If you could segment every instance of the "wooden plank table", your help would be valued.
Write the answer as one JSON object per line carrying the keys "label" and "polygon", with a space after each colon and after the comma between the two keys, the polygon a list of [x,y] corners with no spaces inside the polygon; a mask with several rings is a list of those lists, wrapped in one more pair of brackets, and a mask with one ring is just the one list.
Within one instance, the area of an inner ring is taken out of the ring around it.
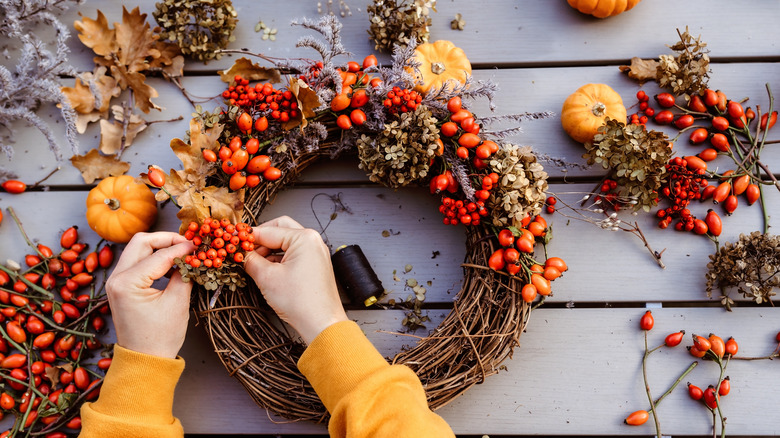
{"label": "wooden plank table", "polygon": [[[621,214],[621,218],[638,222],[655,249],[664,251],[665,271],[655,264],[638,239],[625,233],[603,231],[590,224],[549,215],[555,235],[548,252],[565,258],[571,269],[554,284],[554,294],[543,307],[535,310],[518,349],[503,371],[438,411],[459,435],[652,435],[652,422],[634,429],[621,424],[627,413],[648,407],[641,376],[642,336],[637,323],[647,304],[653,306],[657,326],[651,333],[651,345],[661,343],[665,334],[685,328],[689,333],[712,333],[740,340],[740,354],[759,357],[772,351],[774,335],[780,328],[780,308],[741,303],[729,314],[705,294],[705,266],[714,247],[707,239],[656,228],[653,216]],[[700,34],[712,50],[712,88],[721,88],[731,97],[751,97],[750,103],[767,106],[765,83],[780,91],[779,2],[708,0],[648,0],[620,16],[600,21],[580,14],[561,1],[522,1],[469,2],[440,0],[433,18],[432,39],[450,39],[465,50],[475,67],[474,77],[496,81],[501,90],[496,100],[498,114],[559,110],[566,95],[588,82],[608,83],[632,106],[639,87],[616,69],[632,56],[657,57],[676,39],[675,29],[689,26],[692,34]],[[431,281],[426,300],[432,328],[445,316],[460,285],[464,238],[461,228],[441,226],[434,199],[418,189],[389,190],[369,183],[351,158],[316,165],[304,174],[299,185],[283,193],[263,214],[263,220],[286,213],[310,228],[330,215],[332,203],[317,194],[338,195],[351,212],[340,212],[326,232],[331,244],[356,243],[362,247],[392,297],[405,298],[404,280]],[[177,390],[174,410],[189,434],[327,434],[324,425],[286,422],[257,408],[241,386],[224,371],[201,328],[191,325],[182,354],[188,364]],[[83,207],[87,189],[77,170],[67,164],[49,180],[49,189],[12,196],[0,192],[0,207],[14,206],[30,234],[51,243],[66,225],[76,224],[87,230]],[[780,405],[780,386],[775,361],[734,361],[728,366],[733,390],[723,401],[730,435],[778,435],[780,425],[762,409]],[[265,2],[261,7],[250,0],[234,0],[240,19],[232,49],[245,47],[274,56],[310,56],[293,47],[302,30],[286,26],[294,18],[317,16],[316,2]],[[551,159],[544,164],[551,178],[550,191],[572,202],[591,190],[604,171],[594,167],[556,165],[561,160],[582,165],[582,147],[565,136],[556,117],[524,124],[525,132],[514,139]],[[149,126],[124,156],[133,165],[129,173],[136,175],[153,163],[166,168],[181,166],[168,147],[171,138],[184,136],[187,120]],[[690,400],[681,386],[658,408],[665,435],[706,435],[712,420],[704,408]],[[0,157],[0,164],[33,182],[57,166],[38,131],[20,124],[14,160]],[[402,311],[361,310],[349,312],[384,355],[391,356],[414,339],[378,332],[378,328],[401,332]],[[665,390],[693,359],[680,348],[658,352],[650,360],[649,377],[655,396]],[[187,62],[184,86],[202,96],[217,95],[224,86],[214,72],[230,66],[234,57],[208,63]],[[354,14],[343,19],[345,45],[360,58],[373,51],[365,32],[368,24],[363,3],[348,2]],[[167,119],[192,113],[192,108],[174,86],[152,78],[163,111],[148,118]],[[722,241],[734,241],[740,233],[762,229],[759,207],[742,207],[725,221]],[[120,20],[122,2],[90,0],[62,15],[68,25],[81,14],[94,18],[100,8],[111,22]],[[15,258],[25,243],[7,219],[0,228],[0,259]],[[80,71],[92,70],[92,54],[73,36],[71,62]],[[715,363],[702,363],[687,379],[705,386],[717,378]],[[163,206],[156,230],[176,229],[175,207]],[[276,42],[263,41],[253,28],[259,19],[279,30]],[[780,192],[766,190],[771,225],[780,218]],[[780,167],[780,148],[772,146],[761,156],[776,173]],[[93,125],[80,139],[83,152],[98,145],[98,132]],[[450,30],[449,21],[460,12],[468,22],[464,31]],[[55,108],[42,107],[39,114],[54,123],[58,116]],[[675,147],[683,156],[698,152],[681,140]],[[155,2],[142,0],[136,4],[151,15]],[[642,86],[651,95],[659,91],[653,83]],[[486,104],[474,107],[476,114],[488,114]],[[693,211],[703,217],[707,203]],[[381,231],[393,229],[393,235],[384,238]],[[712,165],[729,165],[722,157]],[[407,263],[414,269],[401,275]]]}

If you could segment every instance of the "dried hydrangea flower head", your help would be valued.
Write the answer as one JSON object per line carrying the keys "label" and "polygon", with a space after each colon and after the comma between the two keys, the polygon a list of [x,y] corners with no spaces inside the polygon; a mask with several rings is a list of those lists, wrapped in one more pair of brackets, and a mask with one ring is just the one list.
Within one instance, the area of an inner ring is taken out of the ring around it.
{"label": "dried hydrangea flower head", "polygon": [[709,73],[709,60],[707,44],[698,37],[694,39],[688,32],[687,27],[684,32],[680,34],[680,41],[669,47],[676,52],[678,56],[666,55],[660,55],[657,70],[656,80],[660,87],[671,89],[675,95],[687,94],[691,95],[698,94],[707,88]]}
{"label": "dried hydrangea flower head", "polygon": [[374,0],[367,8],[370,24],[368,32],[370,37],[375,43],[375,49],[388,52],[392,51],[395,45],[406,47],[414,40],[418,43],[428,42],[430,31],[431,19],[429,15],[431,9],[435,12],[436,0]]}
{"label": "dried hydrangea flower head", "polygon": [[436,140],[439,138],[439,131],[436,125],[437,120],[426,106],[420,104],[414,112],[400,113],[398,117],[384,125],[384,129],[373,138],[364,134],[357,139],[357,147],[360,160],[360,168],[366,171],[371,181],[395,188],[405,186],[426,177],[428,173],[430,162],[439,146]]}
{"label": "dried hydrangea flower head", "polygon": [[219,49],[224,49],[231,42],[235,40],[233,33],[238,21],[237,13],[233,7],[231,0],[211,0],[207,1],[189,0],[166,0],[156,4],[156,9],[153,15],[162,30],[160,34],[162,39],[176,42],[184,55],[206,62],[212,59],[220,59]]}
{"label": "dried hydrangea flower head", "polygon": [[545,193],[548,189],[547,174],[533,153],[530,147],[505,144],[500,147],[498,152],[490,160],[489,165],[499,176],[497,187],[488,202],[488,208],[492,210],[493,224],[500,227],[513,226],[519,226],[522,219],[528,215],[536,215],[540,213],[546,198]]}
{"label": "dried hydrangea flower head", "polygon": [[707,282],[706,287],[707,295],[711,297],[713,289],[718,288],[724,293],[720,298],[723,306],[729,309],[734,302],[728,295],[727,288],[735,288],[745,298],[751,299],[759,304],[772,301],[772,297],[776,295],[775,290],[780,287],[780,237],[770,234],[766,234],[755,231],[748,235],[741,234],[738,241],[722,245],[715,254],[710,255],[710,261],[707,266],[708,270],[706,277]]}
{"label": "dried hydrangea flower head", "polygon": [[605,169],[611,169],[611,174],[621,189],[621,196],[635,198],[638,202],[633,206],[637,210],[641,208],[647,211],[657,204],[656,199],[666,177],[666,166],[672,154],[668,137],[660,131],[647,130],[639,124],[626,124],[609,118],[595,136],[592,143],[585,143],[586,153],[582,155],[590,165],[599,164]]}

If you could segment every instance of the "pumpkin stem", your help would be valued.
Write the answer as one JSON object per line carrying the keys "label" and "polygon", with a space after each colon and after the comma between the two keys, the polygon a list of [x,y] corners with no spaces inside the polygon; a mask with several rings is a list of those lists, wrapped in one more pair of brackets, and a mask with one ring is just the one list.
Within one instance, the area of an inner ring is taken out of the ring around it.
{"label": "pumpkin stem", "polygon": [[120,208],[120,202],[118,199],[114,198],[105,198],[104,203],[112,210],[116,210]]}
{"label": "pumpkin stem", "polygon": [[599,117],[603,117],[605,115],[606,111],[606,105],[602,103],[597,101],[593,106],[592,108],[592,112],[595,116]]}
{"label": "pumpkin stem", "polygon": [[435,62],[431,64],[431,72],[437,75],[439,75],[445,72],[446,70],[444,63],[439,62]]}

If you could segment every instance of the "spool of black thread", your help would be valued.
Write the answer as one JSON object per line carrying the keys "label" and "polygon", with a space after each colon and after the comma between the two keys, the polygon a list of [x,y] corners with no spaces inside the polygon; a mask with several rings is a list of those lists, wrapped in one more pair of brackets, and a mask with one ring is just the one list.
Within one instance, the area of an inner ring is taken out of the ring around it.
{"label": "spool of black thread", "polygon": [[378,298],[384,291],[383,285],[370,265],[367,259],[361,249],[358,245],[345,245],[338,248],[331,258],[336,279],[353,304],[362,303],[367,307],[377,302]]}

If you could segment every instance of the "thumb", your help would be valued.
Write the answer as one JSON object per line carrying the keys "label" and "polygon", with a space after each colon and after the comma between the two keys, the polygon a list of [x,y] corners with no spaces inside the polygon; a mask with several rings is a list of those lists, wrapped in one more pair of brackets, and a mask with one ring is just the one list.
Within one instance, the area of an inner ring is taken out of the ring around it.
{"label": "thumb", "polygon": [[163,249],[158,250],[149,256],[138,262],[133,269],[139,272],[146,273],[151,280],[156,280],[160,278],[170,270],[174,263],[174,258],[182,257],[193,251],[196,247],[189,240]]}
{"label": "thumb", "polygon": [[179,272],[177,270],[171,277],[170,281],[165,289],[164,294],[174,301],[182,301],[187,302],[189,301],[189,297],[193,287],[192,282],[184,282]]}
{"label": "thumb", "polygon": [[244,269],[257,283],[261,283],[260,279],[265,277],[268,271],[274,268],[278,264],[270,261],[255,251],[247,253],[244,263]]}

